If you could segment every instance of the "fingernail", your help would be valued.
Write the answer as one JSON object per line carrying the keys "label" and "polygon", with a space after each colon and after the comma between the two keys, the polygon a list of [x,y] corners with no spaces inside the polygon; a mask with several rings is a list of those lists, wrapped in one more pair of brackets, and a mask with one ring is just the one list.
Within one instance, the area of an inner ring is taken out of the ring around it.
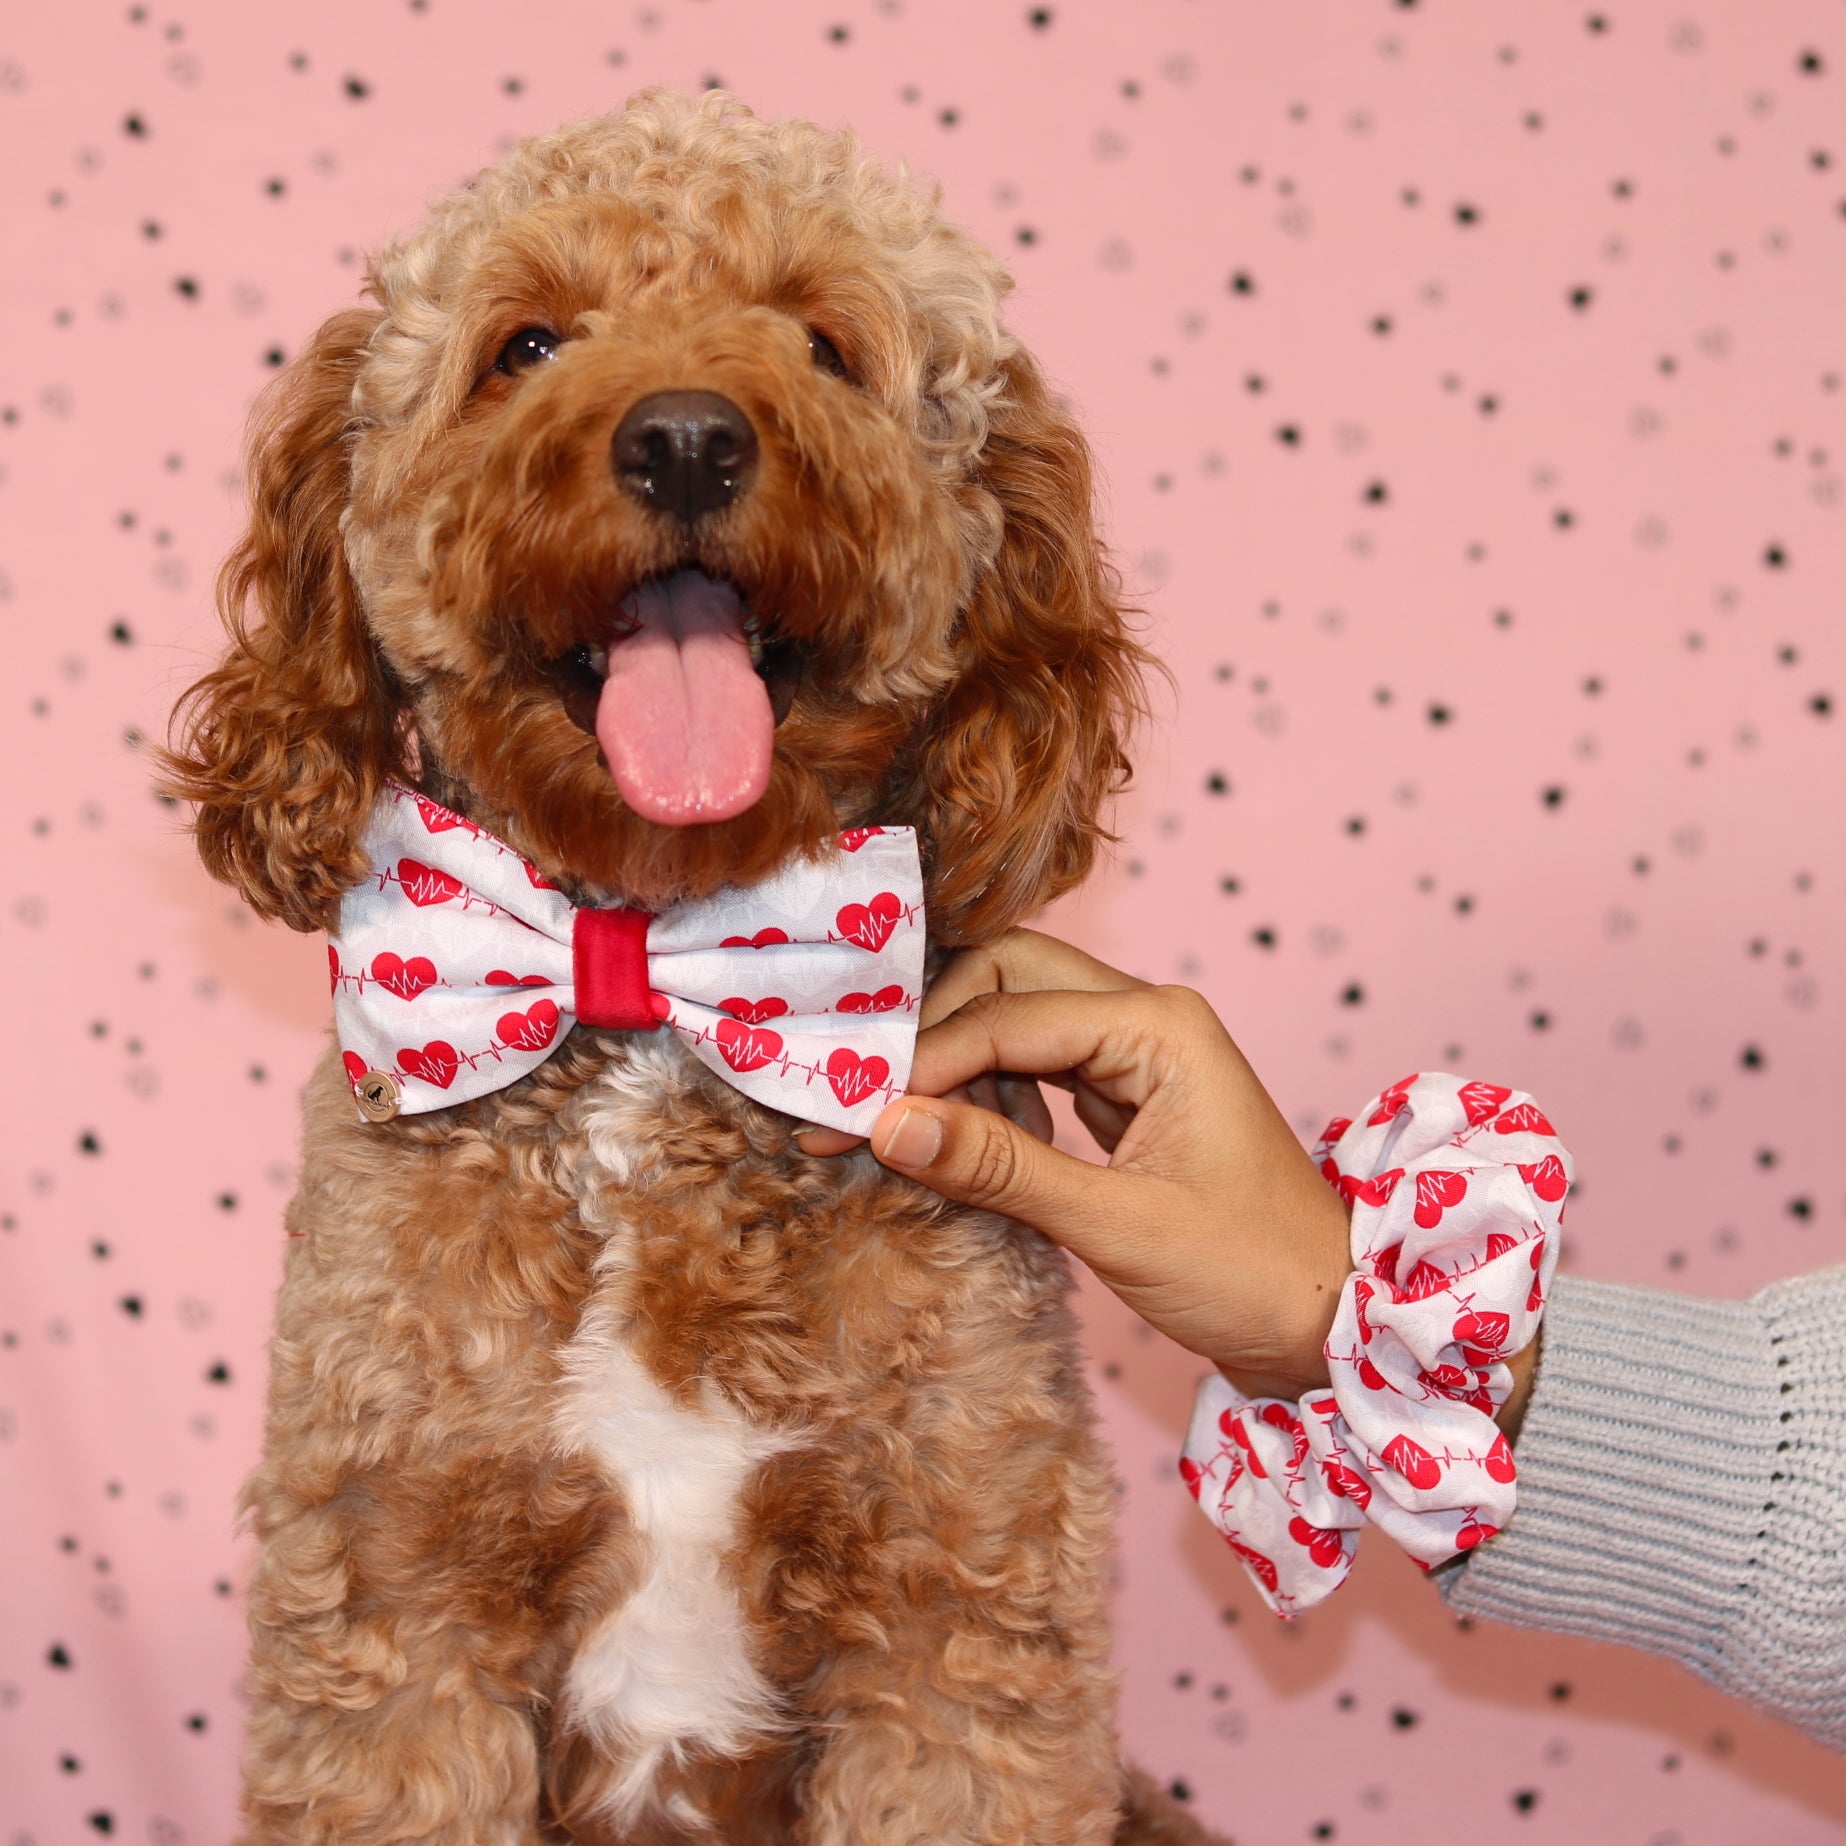
{"label": "fingernail", "polygon": [[906,1107],[880,1152],[880,1158],[892,1165],[913,1169],[925,1168],[934,1160],[941,1148],[943,1136],[942,1122],[933,1113]]}

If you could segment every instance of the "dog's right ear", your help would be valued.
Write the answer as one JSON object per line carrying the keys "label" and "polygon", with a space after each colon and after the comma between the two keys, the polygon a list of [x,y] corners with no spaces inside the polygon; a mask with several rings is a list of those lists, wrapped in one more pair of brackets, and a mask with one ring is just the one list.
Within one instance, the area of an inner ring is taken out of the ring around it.
{"label": "dog's right ear", "polygon": [[345,557],[340,523],[349,493],[349,421],[353,386],[380,313],[356,308],[333,317],[265,393],[253,415],[249,444],[249,527],[218,575],[218,603],[231,643],[223,662],[188,691],[175,714],[176,743],[164,758],[166,790],[197,805],[195,828],[200,855],[212,875],[238,888],[258,913],[307,931],[332,926],[341,895],[366,873],[359,839],[381,783],[397,761],[392,676],[368,636]]}

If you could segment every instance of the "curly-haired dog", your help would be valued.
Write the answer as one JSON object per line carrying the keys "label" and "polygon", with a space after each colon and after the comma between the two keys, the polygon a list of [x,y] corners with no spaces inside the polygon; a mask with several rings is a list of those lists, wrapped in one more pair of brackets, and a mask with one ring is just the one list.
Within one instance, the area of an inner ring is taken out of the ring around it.
{"label": "curly-haired dog", "polygon": [[[726,1089],[665,1034],[579,1029],[538,1072],[495,1094],[425,1115],[362,1121],[336,1055],[313,1078],[276,1335],[266,1453],[247,1495],[259,1538],[245,1811],[249,1842],[764,1841],[921,1846],[1201,1839],[1196,1827],[1119,1761],[1103,1608],[1112,1484],[1091,1428],[1061,1255],[1009,1223],[945,1205],[861,1156],[823,1163],[792,1147],[793,1122]],[[194,801],[204,861],[266,916],[320,930],[367,868],[359,840],[389,776],[493,831],[579,900],[654,907],[756,879],[854,824],[912,824],[923,849],[931,939],[939,948],[992,937],[1074,883],[1089,864],[1142,667],[1093,531],[1087,449],[998,315],[1001,267],[841,134],[756,120],[730,99],[646,96],[620,114],[524,144],[376,260],[363,306],[334,316],[271,390],[253,432],[251,525],[220,581],[230,653],[190,694],[173,784]],[[643,600],[669,581],[753,644],[769,707],[755,782],[689,805],[657,770],[607,761],[602,676]]]}

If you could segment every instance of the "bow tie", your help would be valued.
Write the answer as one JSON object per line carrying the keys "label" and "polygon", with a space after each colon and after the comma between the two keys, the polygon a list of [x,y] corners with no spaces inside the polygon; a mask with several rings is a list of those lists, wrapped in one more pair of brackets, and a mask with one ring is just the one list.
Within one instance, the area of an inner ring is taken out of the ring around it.
{"label": "bow tie", "polygon": [[849,1132],[865,1134],[881,1108],[904,1092],[914,1041],[925,946],[921,878],[913,829],[866,827],[844,832],[830,861],[791,860],[763,882],[684,903],[655,916],[632,909],[579,908],[501,840],[415,791],[388,782],[363,836],[372,871],[345,898],[329,954],[337,1034],[360,1111],[371,1120],[440,1109],[510,1085],[539,1066],[563,1041],[573,1021],[628,1030],[673,1029],[709,1068],[758,1103]]}

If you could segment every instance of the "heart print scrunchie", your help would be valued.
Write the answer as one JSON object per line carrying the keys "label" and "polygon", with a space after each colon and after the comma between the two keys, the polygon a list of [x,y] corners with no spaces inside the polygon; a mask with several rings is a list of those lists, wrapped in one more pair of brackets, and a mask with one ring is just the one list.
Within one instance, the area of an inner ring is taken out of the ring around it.
{"label": "heart print scrunchie", "polygon": [[1554,1268],[1572,1161],[1543,1112],[1521,1092],[1443,1074],[1418,1074],[1389,1087],[1353,1120],[1334,1120],[1313,1155],[1351,1209],[1352,1263],[1325,1349],[1332,1385],[1293,1402],[1246,1398],[1217,1372],[1203,1380],[1180,1463],[1181,1476],[1278,1615],[1298,1616],[1328,1596],[1347,1576],[1366,1520],[1382,1528],[1426,1570],[1492,1537],[1512,1517],[1517,1483],[1513,1454],[1494,1420],[1513,1383],[1505,1359],[1535,1337]]}

